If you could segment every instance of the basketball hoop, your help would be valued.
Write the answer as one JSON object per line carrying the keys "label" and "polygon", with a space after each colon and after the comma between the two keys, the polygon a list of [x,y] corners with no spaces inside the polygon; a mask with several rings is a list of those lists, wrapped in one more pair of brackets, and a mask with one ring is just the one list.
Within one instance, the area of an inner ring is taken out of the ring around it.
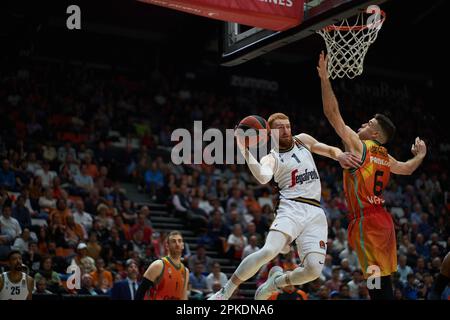
{"label": "basketball hoop", "polygon": [[[328,71],[331,79],[347,77],[351,79],[362,74],[363,70],[363,65],[365,56],[371,44],[374,43],[385,20],[386,16],[384,12],[380,10],[378,6],[368,6],[366,11],[359,13],[354,24],[351,24],[348,19],[344,19],[340,25],[330,25],[317,32],[325,39],[328,55]],[[364,16],[370,14],[366,20]]]}

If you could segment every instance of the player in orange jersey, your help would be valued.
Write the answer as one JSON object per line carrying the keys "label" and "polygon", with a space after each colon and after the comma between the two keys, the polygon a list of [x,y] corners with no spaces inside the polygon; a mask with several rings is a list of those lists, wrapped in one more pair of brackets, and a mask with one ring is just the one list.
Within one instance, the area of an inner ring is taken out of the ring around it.
{"label": "player in orange jersey", "polygon": [[138,289],[136,295],[136,300],[188,300],[188,289],[189,270],[185,267],[181,261],[181,257],[184,247],[183,237],[179,231],[173,231],[168,234],[166,245],[169,255],[160,259],[154,261],[148,268],[144,274],[143,280]]}
{"label": "player in orange jersey", "polygon": [[[390,174],[411,175],[420,165],[426,154],[426,145],[421,139],[417,138],[411,149],[414,157],[406,162],[400,162],[390,155],[383,145],[390,141],[395,133],[396,128],[388,117],[378,114],[367,122],[356,132],[346,125],[339,111],[339,106],[331,85],[327,68],[327,58],[322,51],[317,68],[321,80],[323,107],[325,115],[343,142],[346,150],[361,157],[361,165],[358,169],[344,170],[344,189],[349,211],[348,241],[357,253],[365,278],[371,277],[370,285],[368,281],[371,299],[393,299],[391,274],[397,270],[397,256],[395,230],[391,215],[383,207],[384,201],[382,195],[384,188],[388,185]],[[370,290],[371,284],[375,284]]]}

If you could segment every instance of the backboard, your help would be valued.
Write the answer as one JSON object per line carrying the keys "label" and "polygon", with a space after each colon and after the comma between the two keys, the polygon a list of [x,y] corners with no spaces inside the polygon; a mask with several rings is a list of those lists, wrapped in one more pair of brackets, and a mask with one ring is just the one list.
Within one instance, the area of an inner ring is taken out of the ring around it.
{"label": "backboard", "polygon": [[340,22],[342,20],[356,15],[359,10],[364,10],[370,5],[380,5],[388,0],[306,0],[305,3],[303,22],[298,26],[285,31],[274,31],[240,25],[236,23],[226,22],[224,24],[223,37],[221,43],[221,64],[224,66],[231,66],[238,65],[271,51],[308,36],[328,25]]}

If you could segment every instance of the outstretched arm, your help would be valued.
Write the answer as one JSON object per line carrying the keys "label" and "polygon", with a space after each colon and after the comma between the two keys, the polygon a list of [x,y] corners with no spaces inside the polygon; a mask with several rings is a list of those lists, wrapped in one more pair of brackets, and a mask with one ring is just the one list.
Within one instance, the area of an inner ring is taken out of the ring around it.
{"label": "outstretched arm", "polygon": [[321,82],[323,109],[324,113],[328,120],[345,144],[349,151],[354,152],[359,155],[361,155],[363,146],[356,132],[346,125],[340,113],[338,102],[334,94],[329,78],[328,70],[327,69],[328,57],[322,52],[320,55],[318,66],[317,68]]}
{"label": "outstretched arm", "polygon": [[336,147],[330,146],[318,141],[314,138],[308,134],[302,133],[296,137],[313,153],[321,155],[335,160],[339,162],[344,169],[355,168],[360,166],[360,162],[359,157],[353,154],[348,152],[344,152],[340,149]]}
{"label": "outstretched arm", "polygon": [[422,162],[426,154],[427,150],[425,142],[418,137],[417,137],[414,144],[412,145],[411,152],[413,153],[414,157],[406,162],[402,162],[397,160],[389,154],[390,171],[395,174],[400,175],[411,175],[419,166]]}
{"label": "outstretched arm", "polygon": [[262,158],[260,163],[256,160],[249,150],[245,146],[243,141],[243,137],[236,134],[236,138],[238,147],[240,151],[244,157],[253,176],[257,179],[260,184],[265,184],[269,182],[272,178],[274,173],[275,167],[275,161],[274,157],[270,154],[267,155]]}

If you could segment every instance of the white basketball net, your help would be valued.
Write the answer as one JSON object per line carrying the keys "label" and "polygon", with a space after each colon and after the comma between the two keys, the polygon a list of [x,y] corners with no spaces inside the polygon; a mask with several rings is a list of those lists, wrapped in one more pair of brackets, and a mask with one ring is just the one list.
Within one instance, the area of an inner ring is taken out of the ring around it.
{"label": "white basketball net", "polygon": [[[344,19],[340,25],[332,25],[327,27],[317,32],[325,39],[328,55],[328,73],[332,79],[347,77],[351,79],[362,74],[364,59],[371,44],[374,43],[385,20],[385,14],[376,6],[369,6],[365,12],[361,12],[356,19],[356,23],[350,24],[348,19]],[[367,19],[365,23],[365,17],[366,13],[371,14]]]}

